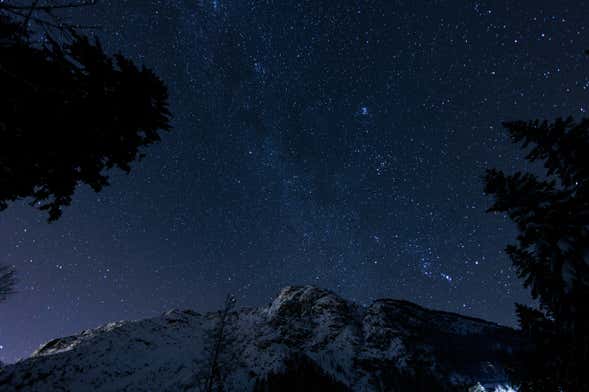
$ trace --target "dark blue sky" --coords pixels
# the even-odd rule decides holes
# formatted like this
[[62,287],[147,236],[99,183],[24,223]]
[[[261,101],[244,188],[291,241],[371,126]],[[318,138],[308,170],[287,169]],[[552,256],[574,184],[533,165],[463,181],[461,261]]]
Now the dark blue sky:
[[586,24],[589,6],[583,1],[379,1],[116,0],[79,10],[76,21],[102,25],[98,33],[108,51],[119,51],[155,70],[169,85],[175,128],[127,175],[115,172],[111,186],[98,195],[82,186],[58,223],[46,224],[44,215],[20,202],[0,214],[0,263],[14,265],[19,274],[18,294],[0,306],[0,361],[11,361],[27,355],[42,342],[114,320],[150,317],[171,308],[192,308],[201,312],[219,307],[226,293],[234,293],[243,306],[265,304],[285,284],[312,284],[331,289],[345,297],[365,304],[378,297],[404,298],[420,304],[514,325],[514,301],[529,302],[502,249],[516,234],[506,218],[484,213],[491,201],[483,194],[481,177],[490,166],[512,171],[526,169],[517,148],[509,143],[500,121],[585,114],[589,84],[585,51],[589,46]]

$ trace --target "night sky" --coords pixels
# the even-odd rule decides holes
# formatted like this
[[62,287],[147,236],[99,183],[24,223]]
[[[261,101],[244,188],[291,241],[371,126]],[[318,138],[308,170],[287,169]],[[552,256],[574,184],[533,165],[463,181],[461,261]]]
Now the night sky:
[[516,234],[506,217],[484,213],[492,200],[483,194],[482,176],[486,168],[497,167],[510,172],[527,168],[518,149],[509,143],[501,121],[585,114],[589,90],[587,17],[589,6],[585,1],[460,1],[387,1],[115,0],[77,11],[74,21],[101,25],[97,32],[109,52],[119,51],[156,71],[169,86],[174,128],[128,175],[115,171],[110,186],[99,194],[81,186],[60,221],[47,225],[46,216],[20,201],[0,214],[0,263],[16,266],[19,278],[18,293],[0,306],[0,360],[10,362],[27,355],[45,341],[115,320],[151,317],[174,307],[206,311],[218,308],[227,293],[235,293],[241,306],[264,305],[286,284],[311,284],[327,288],[364,305],[379,297],[403,298],[426,306],[515,325],[514,302],[530,302],[502,249]]

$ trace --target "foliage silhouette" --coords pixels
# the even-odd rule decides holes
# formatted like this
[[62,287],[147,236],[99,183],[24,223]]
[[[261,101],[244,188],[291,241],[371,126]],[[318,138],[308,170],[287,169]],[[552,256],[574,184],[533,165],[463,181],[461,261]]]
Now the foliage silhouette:
[[511,258],[518,275],[531,290],[532,296],[540,302],[537,309],[518,304],[516,308],[521,328],[529,339],[526,349],[519,353],[512,369],[512,379],[523,391],[589,391],[589,375],[586,371],[589,355],[589,162],[589,119],[577,122],[569,118],[554,121],[510,122],[504,124],[513,142],[521,145],[527,152],[526,159],[531,162],[542,162],[546,171],[545,175],[520,172],[510,175],[494,169],[487,172],[485,179],[485,192],[494,196],[494,203],[488,211],[506,213],[516,225],[519,232],[517,243],[507,246],[506,251]]
[[305,355],[301,354],[289,359],[285,365],[285,371],[280,373],[270,373],[267,377],[256,379],[253,392],[272,392],[276,391],[289,392],[294,392],[305,391],[309,392],[332,391],[339,391],[343,392],[350,391],[346,386],[325,373],[321,368]]
[[170,129],[170,114],[168,108],[168,93],[165,85],[150,69],[138,66],[121,54],[107,55],[97,39],[90,39],[73,26],[43,16],[54,15],[55,10],[49,6],[34,8],[36,2],[27,9],[5,4],[0,5],[0,154],[0,210],[7,208],[9,202],[32,197],[32,205],[48,213],[49,222],[61,217],[63,207],[70,204],[76,188],[79,184],[86,184],[98,192],[108,185],[109,171],[115,167],[129,173],[132,162],[143,156],[143,148],[160,140],[160,131]]

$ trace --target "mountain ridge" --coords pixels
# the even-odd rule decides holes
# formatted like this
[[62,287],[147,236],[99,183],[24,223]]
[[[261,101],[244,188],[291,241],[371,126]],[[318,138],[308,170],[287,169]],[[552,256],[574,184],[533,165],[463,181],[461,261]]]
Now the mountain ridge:
[[[330,291],[311,286],[288,286],[283,289],[269,305],[230,311],[227,315],[223,349],[219,356],[224,390],[247,391],[287,390],[284,385],[294,386],[301,379],[316,385],[323,382],[334,390],[371,391],[387,390],[414,391],[455,391],[487,387],[491,390],[501,390],[507,382],[501,360],[508,357],[520,339],[516,330],[490,322],[454,313],[428,309],[405,300],[377,299],[366,307],[347,300]],[[174,309],[154,318],[132,321],[118,321],[71,336],[52,340],[43,345],[28,358],[7,366],[0,371],[0,391],[44,391],[48,390],[97,391],[179,391],[200,390],[207,373],[212,339],[218,329],[222,312],[201,313]]]

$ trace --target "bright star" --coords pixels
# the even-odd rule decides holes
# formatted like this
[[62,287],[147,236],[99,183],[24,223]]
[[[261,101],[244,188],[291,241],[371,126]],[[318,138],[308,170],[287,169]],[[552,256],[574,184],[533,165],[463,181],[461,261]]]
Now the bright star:
[[452,282],[453,279],[452,278],[450,275],[443,273],[439,274],[446,280],[449,282]]

